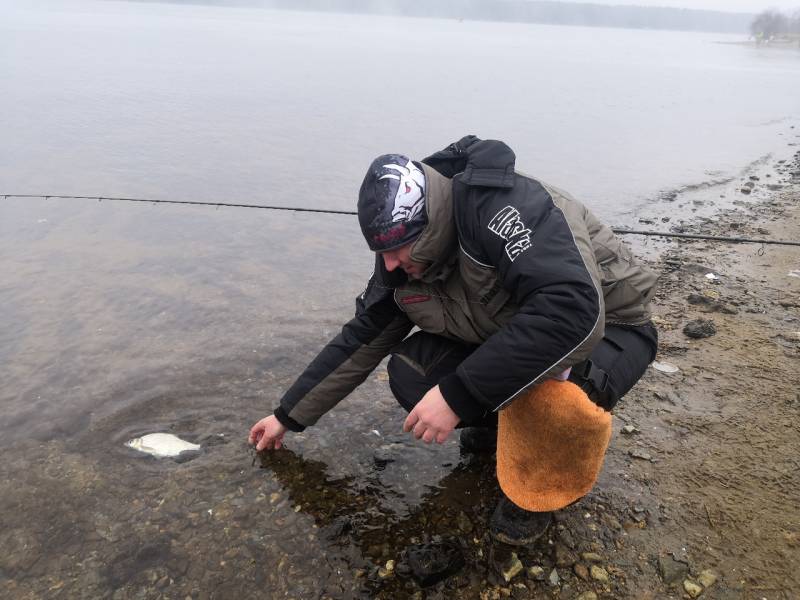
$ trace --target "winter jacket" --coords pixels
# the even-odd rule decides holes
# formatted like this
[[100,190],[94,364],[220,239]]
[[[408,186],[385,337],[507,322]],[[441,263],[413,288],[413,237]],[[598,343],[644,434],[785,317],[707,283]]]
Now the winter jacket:
[[473,422],[489,411],[500,410],[523,390],[586,359],[603,334],[605,323],[640,326],[650,320],[649,303],[655,291],[656,275],[636,260],[626,246],[583,205],[563,191],[515,171],[515,154],[505,143],[468,136],[421,161],[426,180],[427,225],[412,247],[411,259],[431,265],[418,280],[410,280],[399,269],[388,273],[379,254],[368,285],[356,302],[356,315],[324,348],[282,398],[274,414],[286,427],[297,432],[314,423],[365,379],[415,325],[425,331],[480,346],[438,385],[445,399],[462,421]]

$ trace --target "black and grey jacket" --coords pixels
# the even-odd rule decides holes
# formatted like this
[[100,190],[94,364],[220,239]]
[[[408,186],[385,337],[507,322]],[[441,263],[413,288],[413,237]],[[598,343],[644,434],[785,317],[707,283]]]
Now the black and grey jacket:
[[363,294],[356,300],[356,315],[324,348],[283,397],[274,415],[287,427],[297,432],[312,424],[362,382],[384,357],[417,326],[422,330],[481,346],[439,384],[443,397],[464,422],[474,421],[488,411],[498,410],[530,386],[587,358],[595,344],[602,338],[605,322],[640,326],[650,320],[649,303],[655,290],[656,275],[639,263],[608,227],[599,222],[584,206],[563,191],[514,171],[515,155],[503,142],[466,137],[422,161],[426,179],[426,206],[428,225],[412,246],[411,258],[431,264],[420,280],[407,280],[405,272],[386,272],[381,257],[376,255],[376,268]]

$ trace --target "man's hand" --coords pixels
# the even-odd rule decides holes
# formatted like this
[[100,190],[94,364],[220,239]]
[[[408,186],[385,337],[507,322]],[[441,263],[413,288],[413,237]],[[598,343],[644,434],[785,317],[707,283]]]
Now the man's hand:
[[277,449],[281,448],[284,435],[288,429],[273,415],[264,418],[253,425],[250,431],[248,441],[250,445],[255,444],[256,451],[261,451],[265,449]]
[[443,443],[461,419],[454,413],[443,397],[437,385],[428,391],[425,395],[409,414],[404,423],[403,428],[405,432],[413,432],[415,437],[429,443],[435,440],[439,444]]

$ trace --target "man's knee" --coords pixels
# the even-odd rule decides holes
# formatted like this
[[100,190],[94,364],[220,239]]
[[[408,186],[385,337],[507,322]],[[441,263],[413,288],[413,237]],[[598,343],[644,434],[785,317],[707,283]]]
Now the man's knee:
[[390,387],[398,402],[409,412],[430,389],[437,385],[441,378],[455,371],[458,366],[476,347],[454,341],[444,337],[424,332],[416,332],[401,343],[392,354],[387,367],[390,380]]
[[607,410],[611,410],[616,404],[635,384],[642,376],[650,362],[654,359],[657,345],[657,333],[652,324],[640,327],[607,327],[605,336],[592,353],[589,359],[573,367],[570,380],[580,386],[595,403]]

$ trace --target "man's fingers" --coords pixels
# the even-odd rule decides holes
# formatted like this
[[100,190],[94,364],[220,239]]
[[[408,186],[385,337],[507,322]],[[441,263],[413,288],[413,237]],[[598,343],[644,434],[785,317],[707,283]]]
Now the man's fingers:
[[446,432],[439,432],[436,436],[436,442],[440,444],[444,443],[449,436],[450,432]]
[[427,429],[424,433],[422,437],[423,441],[426,443],[430,443],[434,440],[435,436],[435,432],[431,429]]
[[419,419],[417,415],[415,410],[412,410],[404,421],[403,430],[406,433],[411,431],[417,423]]

